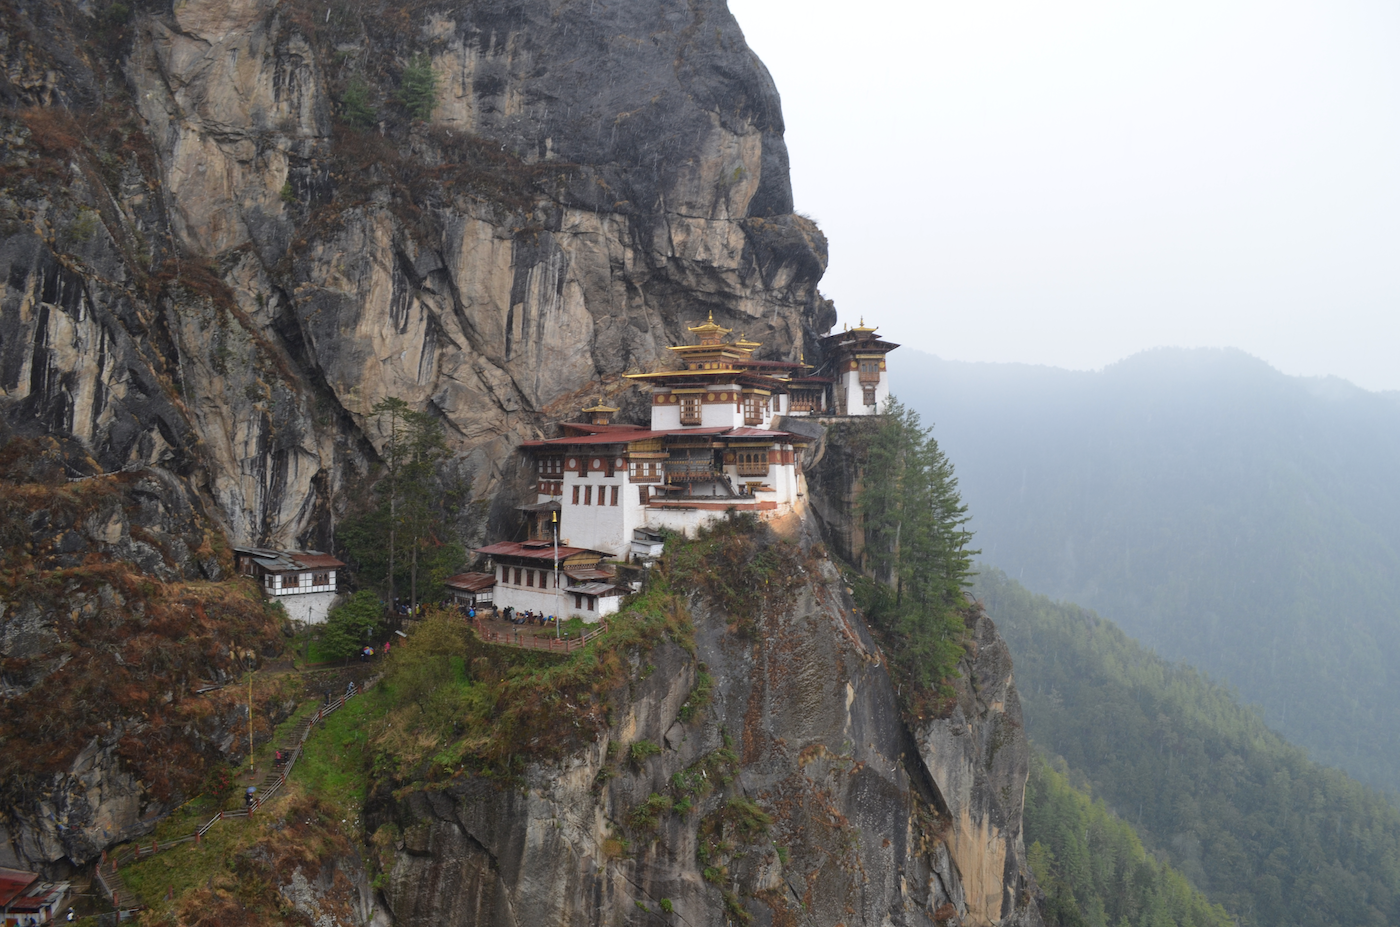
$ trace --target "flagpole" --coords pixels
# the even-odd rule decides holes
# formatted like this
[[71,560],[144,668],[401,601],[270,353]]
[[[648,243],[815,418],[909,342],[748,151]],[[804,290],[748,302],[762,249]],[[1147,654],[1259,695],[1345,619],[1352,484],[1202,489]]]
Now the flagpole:
[[[551,511],[554,543],[553,553],[554,555],[554,587],[556,591],[556,601],[559,598],[558,593],[559,583],[558,574],[559,570],[558,555],[558,511]],[[560,626],[560,617],[557,612],[554,617],[556,625],[556,639],[560,639],[561,635]]]

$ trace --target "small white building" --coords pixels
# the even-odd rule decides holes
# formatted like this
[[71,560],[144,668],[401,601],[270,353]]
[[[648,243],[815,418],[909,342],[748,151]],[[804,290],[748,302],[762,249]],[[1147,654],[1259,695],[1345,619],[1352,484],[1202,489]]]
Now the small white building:
[[455,575],[444,581],[453,601],[460,609],[475,608],[493,604],[496,578],[494,573],[478,572],[468,572]]
[[478,549],[477,553],[489,556],[494,581],[494,604],[499,609],[509,608],[567,619],[577,615],[590,624],[619,610],[622,597],[632,591],[615,581],[615,573],[603,562],[609,555],[602,551],[556,544],[551,540],[532,540],[524,542],[502,542]]
[[290,619],[308,624],[324,623],[337,597],[337,572],[346,565],[334,557],[317,551],[289,551],[255,548],[235,548],[236,567],[241,574],[257,578],[264,594],[283,605]]

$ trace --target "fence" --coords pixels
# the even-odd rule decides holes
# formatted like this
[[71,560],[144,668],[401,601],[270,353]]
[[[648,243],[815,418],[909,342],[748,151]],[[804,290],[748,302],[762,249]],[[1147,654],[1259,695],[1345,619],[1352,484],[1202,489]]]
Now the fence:
[[578,638],[558,639],[553,637],[526,635],[518,630],[497,630],[486,627],[479,617],[473,621],[474,629],[483,642],[527,649],[567,653],[580,649],[606,631],[607,627],[606,622],[600,621],[596,628],[585,632]]
[[380,677],[374,677],[356,691],[350,692],[323,706],[305,720],[296,735],[296,741],[280,771],[269,775],[264,781],[262,790],[246,808],[220,811],[193,833],[165,841],[153,841],[148,844],[127,844],[109,854],[104,853],[95,873],[97,883],[115,908],[123,901],[135,901],[134,897],[121,880],[118,867],[156,854],[179,845],[191,842],[198,843],[219,821],[251,817],[280,790],[290,775],[307,739],[317,723],[344,706],[349,698],[367,691],[377,683]]

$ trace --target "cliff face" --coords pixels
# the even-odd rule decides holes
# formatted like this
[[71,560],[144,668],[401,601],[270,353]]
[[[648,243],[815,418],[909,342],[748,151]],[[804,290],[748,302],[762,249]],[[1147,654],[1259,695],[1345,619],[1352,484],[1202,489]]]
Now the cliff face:
[[[396,925],[648,923],[655,916],[680,923],[861,924],[1039,925],[1018,831],[1028,749],[1019,729],[1019,707],[1005,652],[985,618],[972,631],[977,644],[962,664],[954,714],[911,730],[903,723],[893,687],[834,566],[822,557],[783,560],[796,574],[785,595],[770,595],[749,623],[699,588],[688,599],[696,633],[694,654],[673,642],[634,655],[629,683],[614,694],[607,732],[558,763],[533,763],[517,785],[469,776],[432,789],[380,787],[368,811],[369,828],[399,835],[387,861],[384,899]],[[692,713],[698,689],[713,684],[706,706]],[[570,707],[560,704],[559,726],[570,725]]]
[[[666,362],[666,347],[708,310],[782,357],[835,319],[814,288],[825,266],[825,241],[811,222],[793,214],[777,92],[721,1],[608,4],[497,1],[434,9],[368,4],[332,8],[267,0],[199,0],[117,14],[54,0],[17,9],[1,49],[7,145],[2,199],[7,280],[0,311],[0,410],[18,428],[76,436],[105,469],[154,464],[195,477],[235,543],[324,544],[329,519],[380,437],[367,412],[390,395],[443,415],[463,469],[483,497],[500,487],[515,443],[575,407],[601,381],[616,390],[621,372]],[[397,98],[401,71],[417,54],[428,55],[439,78],[438,105],[428,123],[411,122]],[[334,115],[352,85],[377,109],[377,126],[354,130]]]
[[[834,318],[816,292],[826,246],[814,224],[792,214],[777,92],[720,0],[618,4],[496,1],[442,7],[257,0],[104,3],[0,1],[0,441],[45,441],[52,471],[6,482],[7,573],[0,580],[0,638],[9,736],[33,738],[28,722],[58,691],[83,694],[11,784],[0,845],[9,860],[35,865],[89,859],[107,843],[135,833],[197,781],[203,760],[228,750],[224,706],[192,723],[177,710],[199,682],[239,670],[229,644],[275,652],[279,629],[254,601],[206,618],[197,610],[225,577],[213,551],[231,543],[321,547],[376,458],[380,434],[367,412],[392,395],[443,417],[458,469],[503,524],[512,517],[516,444],[604,389],[618,391],[623,370],[656,365],[707,310],[784,357]],[[427,124],[411,121],[397,95],[406,62],[425,53],[439,76],[438,105]],[[171,733],[183,775],[149,772],[138,742]],[[352,86],[377,110],[374,126],[353,129],[336,115]],[[113,698],[100,667],[127,659],[136,639],[148,642],[115,677],[129,685]],[[63,488],[69,479],[107,494],[95,514]],[[194,625],[202,630],[162,664],[155,639],[178,640]],[[487,526],[464,516],[465,543],[480,541]]]

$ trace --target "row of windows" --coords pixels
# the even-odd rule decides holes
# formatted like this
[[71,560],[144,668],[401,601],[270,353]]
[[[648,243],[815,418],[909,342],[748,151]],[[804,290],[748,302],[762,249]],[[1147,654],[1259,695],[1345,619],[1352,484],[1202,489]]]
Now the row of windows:
[[[524,586],[528,588],[548,588],[551,571],[514,567],[502,567],[499,579],[502,583],[511,583],[511,575],[513,569],[513,584],[517,586]],[[555,573],[553,587],[558,588],[558,574]],[[538,584],[536,575],[538,572]]]
[[266,584],[268,588],[297,588],[303,585],[302,577],[311,576],[310,586],[323,586],[330,585],[331,581],[329,571],[311,574],[266,574]]
[[[572,504],[577,505],[593,505],[593,485],[573,485]],[[618,506],[619,488],[616,484],[612,486],[598,486],[597,505],[603,505],[608,504],[612,506]],[[610,490],[610,502],[604,502]],[[580,492],[582,488],[582,503]]]
[[736,469],[740,476],[763,476],[767,474],[769,466],[768,459],[768,453],[765,449],[755,451],[741,451],[736,454]]

